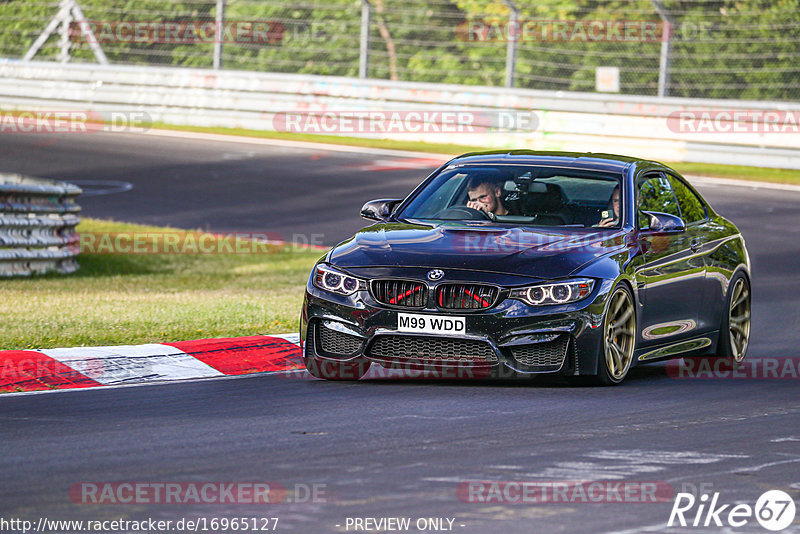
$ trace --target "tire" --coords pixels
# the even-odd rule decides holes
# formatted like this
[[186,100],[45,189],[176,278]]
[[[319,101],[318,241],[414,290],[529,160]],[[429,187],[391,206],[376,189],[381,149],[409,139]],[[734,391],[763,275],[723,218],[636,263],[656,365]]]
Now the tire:
[[731,280],[722,319],[717,350],[717,357],[729,360],[733,363],[741,363],[745,358],[748,347],[751,327],[751,293],[749,280],[743,273],[737,273]]
[[635,303],[632,293],[626,284],[620,283],[614,289],[609,297],[608,306],[603,318],[603,336],[602,351],[599,356],[598,367],[598,373],[591,378],[592,385],[609,386],[621,384],[632,366],[636,346],[636,314]]
[[355,381],[360,379],[366,374],[370,367],[370,362],[362,360],[354,362],[339,362],[327,360],[318,360],[314,358],[304,358],[308,372],[313,376],[320,379],[343,381]]

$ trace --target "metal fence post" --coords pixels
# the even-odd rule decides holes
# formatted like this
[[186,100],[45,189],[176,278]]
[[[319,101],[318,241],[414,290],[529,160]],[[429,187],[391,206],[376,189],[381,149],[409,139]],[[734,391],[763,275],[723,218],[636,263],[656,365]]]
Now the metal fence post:
[[517,56],[517,47],[519,35],[519,11],[512,0],[504,0],[510,11],[508,30],[508,38],[506,59],[505,72],[505,79],[504,86],[509,88],[514,87]]
[[60,36],[59,40],[60,50],[57,59],[64,64],[71,59],[70,50],[71,44],[69,40],[69,27],[73,20],[77,21],[83,36],[88,42],[98,62],[104,65],[109,63],[103,51],[86,18],[76,0],[60,0],[59,11],[39,35],[23,57],[21,61],[30,61],[42,47],[60,24]]
[[213,69],[218,70],[222,67],[222,58],[224,33],[225,7],[225,0],[216,0],[216,18],[215,22],[216,26],[215,39],[213,55]]
[[72,5],[72,13],[80,28],[83,36],[88,42],[90,47],[99,63],[105,65],[109,63],[91,27],[81,9],[77,1],[73,0]]
[[65,14],[61,21],[59,28],[59,38],[58,42],[59,46],[59,53],[57,57],[57,60],[62,63],[68,63],[71,58],[70,50],[71,46],[70,37],[69,33],[73,18],[71,10],[72,4],[72,0],[60,0],[60,11]]
[[662,33],[662,37],[659,68],[658,97],[664,97],[669,96],[670,72],[671,54],[672,34],[674,27],[674,20],[670,15],[660,0],[650,0],[654,7],[664,22],[664,29]]
[[23,57],[21,61],[30,61],[44,44],[62,21],[70,17],[70,5],[62,0],[60,4],[59,12],[56,15],[48,24],[41,34],[39,35]]
[[369,36],[371,12],[371,5],[369,0],[362,0],[360,39],[359,70],[359,78],[367,78],[368,74],[369,60]]

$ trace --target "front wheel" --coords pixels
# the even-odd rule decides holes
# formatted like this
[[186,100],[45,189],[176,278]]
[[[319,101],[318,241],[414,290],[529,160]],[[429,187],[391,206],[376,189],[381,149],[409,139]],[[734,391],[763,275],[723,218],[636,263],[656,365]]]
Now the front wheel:
[[620,284],[612,292],[603,322],[603,349],[598,366],[598,372],[593,381],[594,385],[616,385],[621,383],[628,373],[633,361],[636,341],[636,316],[634,302],[631,292],[626,285]]

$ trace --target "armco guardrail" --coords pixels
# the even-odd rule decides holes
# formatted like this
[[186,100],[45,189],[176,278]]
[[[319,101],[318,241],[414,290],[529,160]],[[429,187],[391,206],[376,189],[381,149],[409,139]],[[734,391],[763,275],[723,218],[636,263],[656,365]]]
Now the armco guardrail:
[[78,215],[80,208],[75,200],[82,190],[75,185],[12,174],[0,174],[0,277],[24,276],[49,272],[70,273],[78,268],[76,257],[80,250],[79,236],[74,229],[80,221]]
[[[77,110],[103,113],[145,111],[152,120],[173,124],[274,130],[280,128],[273,120],[279,113],[319,111],[432,111],[455,110],[482,111],[532,111],[537,115],[536,128],[478,133],[408,132],[390,134],[392,138],[488,147],[623,153],[656,159],[792,168],[800,168],[800,137],[796,121],[800,116],[800,103],[647,97],[590,93],[560,92],[303,75],[180,68],[8,61],[0,62],[0,106],[10,110]],[[706,122],[690,121],[686,130],[674,114],[688,111],[707,113]],[[380,132],[308,132],[375,137],[388,137]],[[725,119],[734,112],[742,113],[745,119]],[[745,117],[762,117],[751,121]]]

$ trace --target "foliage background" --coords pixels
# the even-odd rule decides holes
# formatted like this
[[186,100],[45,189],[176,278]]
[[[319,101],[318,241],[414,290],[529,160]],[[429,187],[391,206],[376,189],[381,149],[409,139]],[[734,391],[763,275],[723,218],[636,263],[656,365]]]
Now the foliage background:
[[[800,100],[800,0],[665,0],[663,4],[675,21],[670,96],[766,100]],[[509,19],[509,8],[502,0],[371,0],[369,78],[495,86],[504,84],[506,44],[503,40],[477,41],[465,37],[464,24],[477,22],[500,25]],[[229,21],[267,21],[283,29],[279,37],[268,43],[225,43],[223,51],[223,68],[264,71],[346,76],[358,76],[361,0],[227,0],[226,17]],[[604,42],[524,40],[519,45],[515,87],[550,90],[594,91],[596,66],[618,66],[621,70],[621,93],[657,95],[660,42]],[[651,0],[515,0],[522,20],[576,21],[619,20],[660,21]],[[87,18],[94,21],[214,21],[215,0],[78,0]],[[19,59],[58,10],[58,0],[0,0],[0,57]],[[114,42],[102,46],[113,63],[212,67],[213,43]],[[87,43],[75,38],[71,49],[72,61],[95,61]],[[58,51],[58,35],[52,36],[36,59],[56,59]]]

